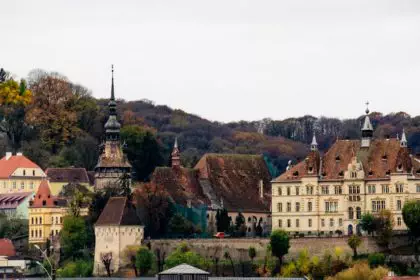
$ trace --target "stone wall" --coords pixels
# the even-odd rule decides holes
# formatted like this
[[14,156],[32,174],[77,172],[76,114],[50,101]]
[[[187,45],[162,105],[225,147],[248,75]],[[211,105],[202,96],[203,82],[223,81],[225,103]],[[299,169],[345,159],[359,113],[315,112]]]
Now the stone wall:
[[[248,248],[252,246],[257,250],[257,259],[265,256],[266,249],[269,239],[265,238],[228,238],[224,239],[168,239],[150,240],[153,252],[158,248],[167,255],[176,247],[183,242],[187,243],[195,251],[205,257],[212,257],[216,255],[222,258],[225,251],[229,251],[232,257],[238,260],[247,255]],[[308,249],[311,256],[322,256],[327,249],[333,253],[335,247],[340,247],[343,251],[344,255],[348,254],[352,255],[352,251],[347,244],[347,237],[314,238],[308,237],[291,239],[291,246],[286,259],[295,258],[302,249]],[[362,237],[363,243],[358,250],[359,254],[383,251],[377,245],[374,239],[369,237]],[[393,248],[408,244],[408,238],[404,236],[398,236],[393,239],[390,247]]]

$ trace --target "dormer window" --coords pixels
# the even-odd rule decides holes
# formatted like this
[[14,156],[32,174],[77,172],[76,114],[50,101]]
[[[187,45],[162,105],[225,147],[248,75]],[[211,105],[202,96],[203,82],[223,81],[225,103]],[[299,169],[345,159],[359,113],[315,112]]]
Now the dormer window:
[[357,172],[355,171],[351,171],[350,176],[352,179],[358,178],[357,177]]
[[373,174],[373,171],[371,169],[368,174],[370,176],[374,175]]
[[391,172],[389,169],[387,172],[386,170],[386,176],[390,176]]
[[339,173],[339,176],[342,177],[344,176],[344,171],[341,170]]
[[327,175],[326,172],[323,172],[322,175],[324,177]]
[[43,206],[46,206],[46,200],[43,200],[42,203]]
[[299,172],[297,171],[296,170],[293,174],[293,176],[297,177],[298,175],[299,177]]
[[340,156],[338,154],[335,159],[337,163],[338,162],[340,161]]
[[308,169],[308,173],[313,173],[313,168],[311,165]]
[[387,155],[385,153],[382,157],[382,160],[386,161],[387,159]]
[[400,163],[397,167],[397,171],[402,171],[403,169],[402,163],[401,165]]
[[420,170],[419,168],[416,172],[416,174],[420,174]]

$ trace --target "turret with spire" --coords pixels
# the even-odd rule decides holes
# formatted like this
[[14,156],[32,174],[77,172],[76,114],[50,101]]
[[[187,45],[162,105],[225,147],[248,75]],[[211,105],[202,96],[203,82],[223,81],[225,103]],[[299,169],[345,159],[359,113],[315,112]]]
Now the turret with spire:
[[172,153],[171,154],[171,165],[174,169],[174,167],[179,167],[181,166],[180,157],[180,152],[178,146],[178,141],[176,136]]
[[405,132],[405,129],[403,129],[401,138],[400,142],[400,146],[404,148],[407,147],[407,140]]
[[121,125],[117,119],[117,114],[114,87],[114,69],[112,65],[111,96],[108,103],[109,113],[108,119],[104,126],[105,130],[105,141],[101,147],[101,153],[99,157],[97,165],[95,167],[95,189],[102,189],[111,185],[119,184],[124,175],[125,178],[131,178],[131,165],[123,151],[120,141],[120,133]]
[[120,132],[121,124],[118,122],[117,117],[116,107],[117,105],[115,100],[114,85],[114,69],[112,64],[112,71],[111,92],[111,97],[108,103],[109,111],[109,117],[104,127],[105,127],[106,135],[106,140],[114,141],[118,141],[120,137]]
[[313,136],[310,148],[311,151],[317,151],[318,149],[318,145],[315,133],[314,131]]
[[368,109],[369,102],[367,102],[366,105],[367,107],[365,113],[366,111],[366,113],[362,129],[361,128],[362,134],[361,147],[369,147],[373,136],[373,127],[370,120],[369,115],[369,107]]

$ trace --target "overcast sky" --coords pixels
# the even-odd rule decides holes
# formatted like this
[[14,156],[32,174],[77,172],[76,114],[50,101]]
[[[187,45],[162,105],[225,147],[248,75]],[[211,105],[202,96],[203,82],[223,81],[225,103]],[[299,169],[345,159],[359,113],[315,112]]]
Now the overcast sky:
[[20,77],[26,77],[30,69],[39,68],[62,73],[72,81],[90,88],[95,97],[108,97],[110,90],[110,64],[115,64],[116,96],[128,100],[147,99],[218,121],[255,120],[265,118],[281,119],[307,114],[343,118],[356,117],[364,113],[366,100],[370,101],[372,110],[386,113],[400,111],[420,116],[420,1],[352,0],[347,1],[281,0],[266,1],[226,0],[175,0],[91,1],[83,0],[61,1],[22,1],[15,0],[0,2],[0,66]]

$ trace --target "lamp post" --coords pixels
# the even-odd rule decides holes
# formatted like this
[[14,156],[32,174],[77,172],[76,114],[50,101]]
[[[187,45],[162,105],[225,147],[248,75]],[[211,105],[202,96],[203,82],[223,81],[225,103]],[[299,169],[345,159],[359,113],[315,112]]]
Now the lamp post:
[[[38,261],[37,263],[41,265],[43,269],[47,272],[47,276],[48,275],[50,280],[55,280],[55,268],[50,261],[46,253],[47,252],[47,248],[46,250],[42,250],[39,246],[40,245],[35,244],[34,247],[40,251],[44,259],[46,259],[51,268],[51,274],[49,274],[45,267],[40,263]],[[54,249],[53,246],[50,246],[50,248],[48,248],[54,252],[53,249]]]

